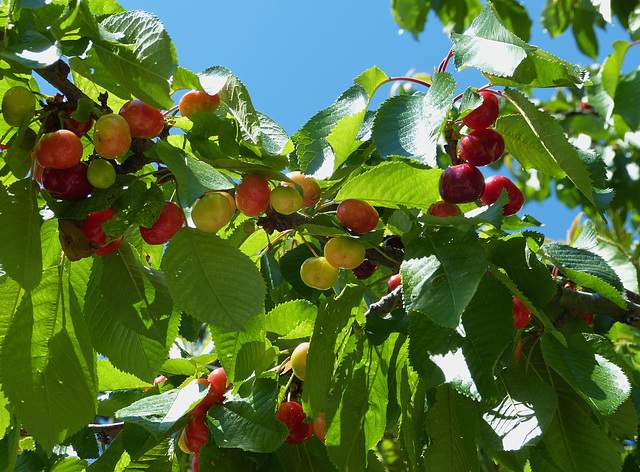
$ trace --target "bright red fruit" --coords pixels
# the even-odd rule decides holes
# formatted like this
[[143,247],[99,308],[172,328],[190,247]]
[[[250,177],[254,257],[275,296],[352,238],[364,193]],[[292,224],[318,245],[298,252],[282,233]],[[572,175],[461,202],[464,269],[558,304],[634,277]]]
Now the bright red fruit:
[[390,293],[402,284],[402,281],[401,274],[394,274],[389,278],[388,283],[388,293]]
[[[65,127],[71,131],[80,138],[93,127],[93,119],[91,118],[86,122],[80,122],[75,120],[69,116],[64,121],[66,121]],[[67,110],[67,116],[74,112],[72,110]]]
[[524,304],[521,300],[514,296],[513,299],[514,304],[513,315],[514,321],[514,325],[516,329],[520,329],[526,327],[529,323],[532,317],[532,313]]
[[174,236],[183,225],[184,221],[184,216],[179,206],[171,202],[165,202],[163,209],[160,215],[150,228],[140,226],[140,232],[144,241],[153,245],[166,243]]
[[433,216],[440,217],[461,216],[462,212],[458,206],[454,204],[443,201],[439,201],[434,203],[428,208],[427,213]]
[[298,444],[310,438],[313,434],[313,428],[312,423],[303,423],[306,416],[300,404],[293,401],[281,403],[276,414],[276,419],[285,423],[289,430],[289,434],[285,441],[290,444]]
[[581,317],[588,325],[592,325],[593,324],[594,316],[593,314],[585,314],[581,315]]
[[326,430],[325,419],[324,412],[321,412],[316,418],[312,424],[314,434],[323,442],[325,442]]
[[199,453],[202,447],[208,442],[209,436],[209,430],[202,416],[194,416],[190,421],[185,429],[185,443],[188,449],[194,453]]
[[164,128],[165,123],[164,118],[160,110],[145,103],[139,100],[130,100],[123,105],[119,112],[120,116],[124,117],[128,124],[130,129],[131,137],[138,138],[152,139],[158,136]]
[[208,390],[206,396],[194,407],[188,413],[194,416],[204,416],[212,405],[216,402],[216,393],[215,389],[211,386],[208,380],[209,379],[199,378],[195,380],[196,383],[207,386]]
[[482,91],[478,93],[482,96],[483,100],[482,104],[462,119],[463,123],[468,127],[472,129],[482,129],[487,128],[493,124],[499,115],[499,103],[497,98],[493,93],[486,91]]
[[78,163],[82,157],[83,151],[83,147],[79,138],[71,131],[62,129],[49,133],[45,133],[35,146],[34,155],[38,162],[43,166],[58,169],[66,169],[72,167]]
[[199,472],[199,454],[195,454],[192,460],[192,468],[193,472]]
[[160,375],[154,379],[154,381],[153,385],[155,386],[163,382],[168,379],[163,375]]
[[208,111],[209,112],[215,112],[220,104],[220,98],[218,94],[210,95],[203,91],[192,90],[192,91],[186,93],[179,101],[179,111],[182,116],[187,116],[193,113]]
[[94,126],[93,143],[96,151],[98,155],[105,159],[116,159],[125,155],[129,150],[131,143],[131,134],[128,123],[124,117],[114,114],[109,114],[99,117]]
[[99,212],[94,212],[89,214],[83,223],[82,231],[89,241],[96,243],[99,247],[95,254],[98,255],[106,255],[116,250],[122,242],[124,238],[123,236],[115,239],[111,239],[107,244],[107,237],[102,228],[103,223],[110,219],[115,215],[115,210],[108,208]]
[[499,132],[492,129],[478,129],[468,134],[461,139],[459,151],[460,157],[473,166],[484,166],[492,163],[496,161],[502,156],[505,146],[504,140]]
[[[320,186],[314,178],[306,176],[297,171],[287,173],[287,176],[294,182],[302,187],[303,191],[303,208],[309,208],[315,205],[320,200],[322,192]],[[282,182],[282,185],[288,186],[292,186],[292,184],[288,182]]]
[[445,202],[456,204],[474,202],[482,196],[485,188],[485,180],[480,170],[468,164],[460,164],[446,168],[440,176],[439,187],[440,195]]
[[244,214],[251,217],[260,215],[265,212],[269,204],[269,199],[271,191],[270,185],[266,178],[258,175],[246,175],[242,180],[235,190],[235,198],[237,209]]
[[215,403],[222,403],[225,398],[224,393],[231,387],[227,382],[227,377],[224,368],[220,367],[213,370],[209,375],[207,379],[211,385],[213,390],[215,390]]
[[378,225],[379,217],[377,210],[371,205],[363,200],[355,199],[347,199],[340,203],[337,209],[337,218],[341,225],[357,234],[363,234],[371,231]]
[[87,163],[80,162],[72,167],[65,169],[45,168],[42,175],[42,180],[43,186],[53,198],[74,201],[82,200],[90,194],[93,189],[87,178]]
[[503,189],[506,189],[508,196],[508,201],[503,208],[503,217],[517,213],[521,209],[524,204],[524,195],[520,190],[511,180],[504,176],[497,175],[489,177],[485,181],[485,187],[481,198],[483,205],[488,205],[494,203],[499,197]]

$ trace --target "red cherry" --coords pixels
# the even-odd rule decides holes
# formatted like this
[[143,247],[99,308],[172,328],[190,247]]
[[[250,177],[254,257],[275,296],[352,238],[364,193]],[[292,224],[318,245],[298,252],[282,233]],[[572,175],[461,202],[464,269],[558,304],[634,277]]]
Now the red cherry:
[[485,183],[482,173],[477,168],[467,164],[460,164],[446,168],[440,176],[439,187],[440,195],[445,202],[456,204],[473,202],[479,199],[482,195],[484,191]]
[[101,247],[96,251],[95,255],[106,255],[116,250],[122,242],[124,238],[124,236],[111,240],[108,244],[106,234],[102,228],[102,224],[113,217],[115,214],[115,210],[108,208],[99,212],[94,212],[89,214],[83,223],[82,230],[88,240],[95,243]]
[[163,130],[165,123],[164,118],[160,110],[145,103],[139,100],[130,100],[123,105],[118,114],[125,118],[129,126],[132,137],[150,139],[157,137]]
[[315,435],[323,442],[325,442],[326,430],[324,412],[321,412],[316,418],[312,424],[313,430]]
[[192,460],[192,468],[193,472],[199,472],[199,454],[195,454]]
[[209,430],[202,416],[194,416],[190,421],[185,429],[185,443],[188,449],[194,453],[199,453],[202,447],[208,442],[209,436]]
[[401,285],[402,281],[401,274],[394,274],[389,278],[388,283],[388,293],[390,293],[394,290]]
[[193,113],[208,111],[209,112],[215,112],[220,104],[220,98],[218,94],[210,95],[203,91],[192,90],[183,95],[179,102],[179,110],[182,116],[187,116]]
[[513,313],[514,323],[515,329],[520,329],[526,327],[529,323],[532,317],[532,313],[521,300],[514,296],[513,299],[514,304]]
[[216,392],[214,388],[213,389],[208,380],[209,379],[199,378],[193,382],[209,387],[206,396],[194,407],[188,413],[194,416],[204,416],[210,408],[216,401]]
[[462,212],[458,206],[454,204],[443,201],[439,201],[434,203],[428,208],[427,213],[433,216],[440,217],[461,216]]
[[357,267],[352,270],[357,279],[366,279],[373,275],[379,265],[372,264],[366,261]]
[[183,225],[184,221],[183,214],[179,206],[171,202],[165,202],[163,209],[160,215],[150,228],[140,226],[140,232],[144,241],[153,245],[166,243],[172,238]]
[[474,129],[482,129],[487,128],[493,124],[499,115],[499,103],[497,97],[492,93],[488,91],[482,91],[478,93],[482,96],[483,100],[482,104],[467,115],[462,119],[463,123],[469,128]]
[[347,199],[340,203],[337,209],[336,215],[341,225],[357,234],[363,234],[371,231],[378,225],[379,217],[377,210],[371,205],[363,200],[355,199]]
[[265,212],[269,204],[269,199],[271,191],[270,185],[266,178],[258,175],[246,175],[235,189],[235,199],[237,209],[244,214],[251,217],[260,215]]
[[285,441],[290,444],[298,444],[310,438],[313,434],[313,427],[311,423],[303,423],[306,416],[300,404],[293,401],[281,403],[276,414],[276,419],[285,423],[289,430],[289,434]]
[[72,131],[62,129],[54,132],[44,134],[36,145],[34,152],[34,156],[42,166],[63,169],[69,168],[77,164],[82,157],[83,151],[83,147],[81,141]]
[[[93,118],[91,118],[86,122],[81,122],[77,121],[69,116],[65,119],[66,123],[66,128],[67,128],[80,138],[81,137],[92,128],[93,124]],[[73,110],[67,110],[67,115],[73,114]]]
[[160,375],[154,379],[154,383],[153,384],[154,386],[158,385],[168,379],[163,375]]
[[485,181],[485,188],[481,198],[483,205],[489,205],[497,201],[503,189],[506,189],[508,196],[508,201],[503,208],[503,217],[517,213],[521,209],[524,204],[524,196],[522,192],[511,180],[504,176],[498,175],[489,177]]
[[594,316],[593,314],[582,314],[581,317],[588,325],[592,325],[593,324]]
[[227,382],[227,377],[224,368],[220,367],[213,370],[209,375],[207,381],[212,385],[212,389],[215,390],[215,403],[222,403],[225,398],[224,393],[231,387]]
[[492,129],[478,129],[468,134],[461,139],[459,152],[460,156],[472,166],[484,166],[492,163],[496,161],[502,156],[505,146],[504,140],[499,132]]
[[90,194],[93,189],[87,178],[87,164],[83,162],[79,162],[73,166],[65,169],[45,168],[42,174],[42,180],[43,186],[53,198],[74,201],[82,200]]

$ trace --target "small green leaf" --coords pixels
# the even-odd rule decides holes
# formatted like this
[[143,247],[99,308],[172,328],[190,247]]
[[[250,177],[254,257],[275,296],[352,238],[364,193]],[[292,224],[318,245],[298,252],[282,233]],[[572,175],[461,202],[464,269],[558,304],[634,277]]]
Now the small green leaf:
[[305,300],[290,300],[277,306],[267,313],[266,318],[265,330],[271,332],[276,333],[282,339],[300,339],[309,337],[311,335],[318,311],[316,306]]
[[148,388],[152,386],[152,384],[144,381],[130,374],[123,372],[115,367],[106,359],[99,358],[97,361],[98,387],[99,391],[125,390],[130,389]]
[[502,23],[511,31],[524,41],[529,41],[530,38],[532,22],[523,3],[522,3],[517,0],[493,0],[492,2],[493,6],[498,14]]
[[417,39],[419,34],[424,30],[424,26],[426,22],[428,14],[432,8],[430,3],[419,0],[392,0],[392,10],[396,23],[402,28],[408,31]]

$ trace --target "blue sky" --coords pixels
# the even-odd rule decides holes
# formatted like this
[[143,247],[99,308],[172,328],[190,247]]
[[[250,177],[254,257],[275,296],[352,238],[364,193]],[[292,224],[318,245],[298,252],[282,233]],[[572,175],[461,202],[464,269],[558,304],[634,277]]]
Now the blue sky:
[[[255,107],[275,120],[291,135],[318,111],[330,105],[341,93],[352,85],[352,79],[368,68],[377,66],[390,76],[403,76],[410,70],[432,72],[447,54],[452,44],[443,32],[441,23],[431,15],[424,31],[417,42],[409,33],[400,34],[390,9],[391,0],[374,2],[367,0],[327,0],[320,2],[285,0],[260,1],[256,0],[213,1],[199,0],[176,2],[145,0],[125,0],[120,2],[127,10],[144,10],[155,14],[164,24],[176,47],[180,65],[197,73],[215,64],[227,67],[247,86]],[[580,54],[570,33],[552,40],[542,30],[537,20],[543,5],[543,0],[529,0],[525,3],[535,23],[530,43],[564,59],[583,66],[591,64],[592,60]],[[571,210],[547,200],[543,206],[533,203],[526,204],[521,213],[529,213],[546,224],[542,231],[551,239],[564,240],[568,228],[580,209]],[[487,82],[477,71],[470,69],[456,72],[451,62],[448,70],[455,75],[460,93],[468,86],[482,86]],[[611,51],[611,43],[616,39],[629,39],[619,27],[608,26],[606,33],[599,32],[601,62]],[[635,47],[627,57],[623,69],[629,71],[640,63],[640,48]],[[377,93],[371,108],[376,108],[389,94],[390,86],[384,86]]]

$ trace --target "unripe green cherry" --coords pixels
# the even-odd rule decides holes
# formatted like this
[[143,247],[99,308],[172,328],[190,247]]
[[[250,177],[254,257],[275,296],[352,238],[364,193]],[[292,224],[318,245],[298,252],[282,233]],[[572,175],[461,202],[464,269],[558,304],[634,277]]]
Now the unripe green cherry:
[[364,261],[365,255],[365,249],[363,244],[359,240],[347,237],[340,236],[329,239],[324,248],[324,256],[331,265],[337,268],[353,269],[357,267]]
[[291,366],[294,374],[301,380],[305,380],[306,368],[306,363],[307,355],[309,347],[309,342],[303,342],[296,347],[293,352],[291,356]]
[[296,212],[302,208],[303,198],[298,191],[294,187],[286,186],[278,186],[273,189],[270,194],[269,199],[270,204],[276,212],[287,215]]
[[300,275],[302,280],[307,286],[321,290],[326,290],[332,287],[337,282],[339,274],[339,269],[329,264],[325,257],[311,257],[304,261],[300,268]]
[[87,178],[93,187],[104,189],[111,187],[115,183],[116,177],[115,167],[109,162],[103,159],[95,159],[89,163],[87,171]]
[[219,191],[220,192],[209,192],[202,196],[196,203],[191,213],[191,217],[196,228],[204,232],[216,232],[229,223],[236,209],[235,202],[232,196],[228,193]]
[[30,119],[35,114],[36,99],[32,92],[24,86],[14,86],[6,91],[2,99],[2,112],[4,120],[11,126],[20,126],[26,119]]

